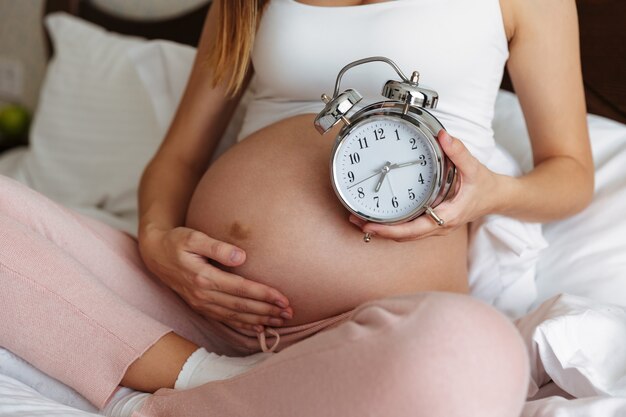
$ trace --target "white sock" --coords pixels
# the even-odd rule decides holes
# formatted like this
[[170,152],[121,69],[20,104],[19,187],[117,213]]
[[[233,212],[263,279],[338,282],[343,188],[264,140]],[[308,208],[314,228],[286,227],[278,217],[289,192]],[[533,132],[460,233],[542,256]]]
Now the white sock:
[[260,352],[246,357],[234,357],[222,356],[207,351],[203,348],[199,348],[186,361],[175,383],[175,389],[188,389],[213,381],[227,379],[245,372],[269,357],[273,354]]
[[133,390],[129,388],[122,387],[116,391],[106,405],[101,411],[102,414],[109,417],[131,417],[132,413],[139,410],[145,401],[151,394],[146,393]]

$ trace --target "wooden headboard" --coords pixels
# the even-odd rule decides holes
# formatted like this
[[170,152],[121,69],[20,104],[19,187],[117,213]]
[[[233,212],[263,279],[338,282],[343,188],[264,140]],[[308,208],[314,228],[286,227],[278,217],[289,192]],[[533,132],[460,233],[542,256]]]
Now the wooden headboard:
[[[587,107],[587,112],[604,116],[626,124],[626,0],[577,0],[580,40],[581,60]],[[513,91],[510,81],[505,74],[502,87],[508,90]]]
[[161,20],[135,20],[112,15],[100,9],[87,0],[46,0],[44,15],[57,11],[64,11],[105,28],[111,31],[124,34],[138,36],[148,39],[166,39],[193,46],[197,45],[205,18],[209,8],[210,3],[190,11],[182,15]]
[[[601,115],[626,123],[626,0],[577,0],[580,32],[581,57],[588,112]],[[158,38],[170,40],[196,46],[201,30],[209,5],[197,9],[178,17],[159,21],[141,21],[126,19],[110,15],[91,4],[89,0],[46,0],[45,13],[62,10],[80,17],[116,32],[144,37],[150,39]],[[513,91],[510,81],[506,74],[501,87]]]

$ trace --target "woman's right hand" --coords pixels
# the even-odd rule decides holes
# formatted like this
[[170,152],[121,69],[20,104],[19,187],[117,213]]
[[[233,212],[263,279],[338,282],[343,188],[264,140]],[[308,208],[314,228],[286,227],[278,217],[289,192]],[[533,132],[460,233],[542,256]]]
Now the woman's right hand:
[[148,268],[177,293],[196,311],[205,317],[214,319],[236,328],[241,328],[261,332],[264,326],[278,327],[283,325],[285,319],[293,318],[293,311],[287,298],[277,290],[263,284],[226,272],[211,264],[211,260],[223,265],[232,267],[242,265],[245,261],[246,255],[244,251],[230,244],[216,240],[199,231],[184,227],[178,227],[170,230],[152,229],[142,234],[140,241],[140,252]]

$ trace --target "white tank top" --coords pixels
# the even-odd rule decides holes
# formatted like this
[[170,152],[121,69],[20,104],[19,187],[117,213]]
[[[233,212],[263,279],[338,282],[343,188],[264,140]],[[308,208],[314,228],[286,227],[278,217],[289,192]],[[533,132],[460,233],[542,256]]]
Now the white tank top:
[[[271,0],[260,22],[252,54],[252,62],[255,73],[250,88],[252,94],[239,136],[244,138],[256,130],[287,117],[304,113],[317,113],[324,107],[319,96],[324,92],[331,95],[338,71],[349,62],[366,57],[380,55],[393,59],[408,77],[414,69],[420,72],[420,85],[432,88],[439,93],[438,108],[431,111],[452,135],[462,140],[479,160],[486,162],[495,147],[491,125],[496,97],[508,55],[508,49],[499,0],[396,0],[359,6],[339,7],[326,7],[306,5],[295,0]],[[364,96],[361,105],[384,100],[380,93],[385,81],[399,78],[390,66],[377,62],[353,68],[343,76],[341,89],[354,88]]]

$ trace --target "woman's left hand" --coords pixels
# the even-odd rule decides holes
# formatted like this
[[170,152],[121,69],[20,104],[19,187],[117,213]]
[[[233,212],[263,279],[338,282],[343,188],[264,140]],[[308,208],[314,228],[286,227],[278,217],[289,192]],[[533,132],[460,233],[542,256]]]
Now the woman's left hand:
[[444,224],[440,226],[426,213],[412,221],[396,225],[386,225],[367,222],[351,214],[350,221],[362,229],[363,233],[369,233],[373,236],[386,238],[401,242],[415,240],[437,235],[447,235],[458,228],[466,224],[494,211],[498,203],[497,175],[482,164],[470,153],[462,142],[456,138],[450,136],[443,128],[438,134],[438,140],[444,152],[456,166],[457,174],[455,189],[450,191],[453,195],[433,209],[437,216],[444,220]]

